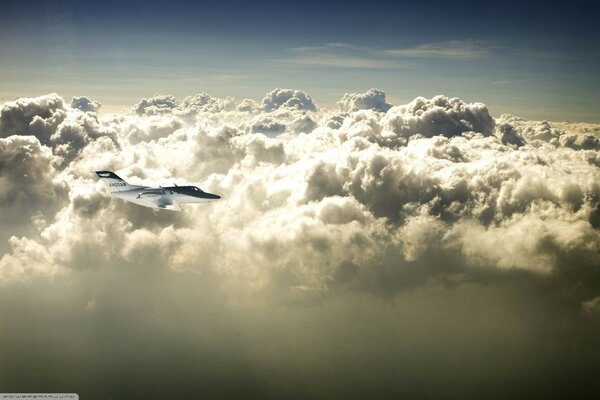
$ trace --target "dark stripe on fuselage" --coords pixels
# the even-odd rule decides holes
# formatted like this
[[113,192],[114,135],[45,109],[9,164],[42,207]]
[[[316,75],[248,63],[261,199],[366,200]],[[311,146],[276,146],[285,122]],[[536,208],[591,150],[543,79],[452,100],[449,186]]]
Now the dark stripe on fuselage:
[[175,186],[173,187],[163,187],[163,189],[176,193],[180,194],[194,197],[198,198],[211,199],[220,199],[221,197],[215,194],[207,193],[194,186]]

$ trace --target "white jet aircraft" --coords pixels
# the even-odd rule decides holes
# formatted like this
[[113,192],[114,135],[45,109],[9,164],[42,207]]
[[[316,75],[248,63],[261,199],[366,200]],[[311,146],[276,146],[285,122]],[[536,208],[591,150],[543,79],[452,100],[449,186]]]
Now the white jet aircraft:
[[181,211],[180,205],[184,203],[204,203],[214,201],[221,198],[219,195],[207,193],[195,186],[183,186],[163,187],[155,188],[143,186],[131,185],[111,171],[96,171],[96,173],[107,185],[112,196],[140,205],[153,208],[165,209],[175,211]]

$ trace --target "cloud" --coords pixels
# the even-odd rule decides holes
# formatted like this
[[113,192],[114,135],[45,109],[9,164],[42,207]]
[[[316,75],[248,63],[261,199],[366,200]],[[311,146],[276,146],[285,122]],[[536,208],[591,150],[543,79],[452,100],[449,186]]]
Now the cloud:
[[551,123],[547,121],[529,121],[507,114],[503,114],[499,120],[503,123],[506,130],[506,134],[512,137],[512,142],[519,143],[525,141],[529,144],[535,146],[543,146],[549,144],[554,146],[567,147],[579,150],[600,150],[600,135],[595,124],[586,124]]
[[130,112],[139,115],[158,115],[171,114],[183,117],[206,113],[210,114],[222,111],[232,111],[235,107],[234,99],[230,97],[223,99],[212,96],[206,93],[201,93],[185,97],[181,103],[172,96],[166,95],[156,95],[147,99],[143,99],[131,108]]
[[[4,243],[0,266],[0,315],[14,327],[0,338],[0,345],[8,350],[0,358],[22,360],[0,370],[21,389],[33,378],[41,388],[64,382],[98,397],[135,397],[145,381],[162,396],[161,388],[179,381],[178,393],[198,391],[210,397],[238,397],[241,392],[282,397],[297,390],[301,397],[349,395],[345,385],[330,385],[358,376],[357,397],[365,397],[381,384],[397,394],[442,396],[447,387],[424,393],[422,383],[442,370],[451,372],[451,393],[471,393],[474,376],[496,390],[500,397],[515,397],[515,387],[534,374],[546,378],[555,393],[573,393],[572,378],[589,383],[585,370],[596,361],[597,298],[600,292],[600,176],[596,125],[530,121],[506,114],[495,120],[484,105],[447,97],[417,98],[407,104],[390,106],[381,90],[345,94],[338,110],[318,109],[311,97],[300,90],[274,89],[260,102],[217,98],[202,93],[180,101],[168,95],[141,100],[130,113],[101,115],[66,105],[56,94],[2,104],[0,143],[0,233]],[[112,169],[136,185],[193,184],[222,196],[220,201],[174,213],[153,210],[114,200],[93,174],[96,169]],[[207,382],[238,381],[239,393],[225,387],[197,388],[198,377]],[[561,375],[560,363],[547,361],[568,360],[579,367],[559,383],[549,378]],[[581,354],[564,349],[565,339],[580,346]],[[549,393],[546,381],[531,390],[540,396]],[[26,359],[33,360],[41,372],[32,378]],[[335,366],[325,379],[323,364]],[[39,323],[48,328],[42,333],[31,328]],[[45,365],[65,365],[51,371]]]
[[287,51],[291,55],[277,61],[289,64],[307,65],[311,66],[322,67],[350,68],[363,69],[380,69],[393,68],[401,66],[398,62],[391,61],[373,56],[370,52],[363,48],[343,43],[330,43],[322,46],[309,46],[292,48]]
[[331,54],[323,54],[314,52],[310,52],[281,60],[280,61],[291,64],[296,64],[313,66],[345,68],[368,69],[372,69],[393,68],[395,65],[388,61],[369,58],[354,57]]
[[11,135],[34,135],[44,144],[49,143],[50,137],[58,125],[65,119],[67,111],[66,106],[63,99],[55,93],[50,95],[31,98],[22,98],[15,101],[4,103],[0,109],[0,137],[7,137]]
[[203,93],[192,96],[186,97],[183,101],[182,108],[190,110],[194,110],[197,112],[216,112],[233,109],[235,106],[232,98],[222,99],[215,98],[206,93]]
[[106,136],[116,141],[116,130],[109,124],[100,123],[96,114],[83,111],[77,107],[73,108],[66,106],[64,100],[56,94],[31,98],[25,98],[4,104],[0,110],[0,137],[6,138],[15,135],[23,136],[32,135],[43,145],[51,147],[53,154],[59,157],[55,162],[58,167],[63,166],[76,157],[81,150],[94,139]]
[[582,309],[585,314],[593,316],[600,314],[600,296],[599,296],[583,302],[582,305]]
[[459,135],[466,132],[476,132],[487,136],[493,134],[495,123],[484,104],[480,103],[467,104],[457,98],[448,98],[444,96],[437,96],[431,99],[417,98],[407,105],[394,107],[390,109],[381,121],[383,125],[400,137],[409,137],[415,134],[419,134],[425,137],[431,137],[441,135],[448,137]]
[[19,238],[12,236],[9,241],[11,248],[11,256],[4,255],[0,260],[0,282],[3,283],[7,281],[18,281],[24,279],[29,279],[38,277],[45,278],[50,278],[59,277],[67,273],[68,269],[53,262],[46,247],[33,240],[28,239],[24,237],[19,239]]
[[[386,69],[413,68],[415,61],[408,61],[415,59],[427,59],[432,58],[454,60],[473,60],[485,58],[490,56],[495,47],[485,42],[472,40],[451,40],[446,42],[422,44],[410,47],[374,50],[346,43],[329,43],[319,46],[304,46],[287,49],[288,56],[275,61],[291,64],[312,66],[359,69]],[[510,83],[509,81],[500,81],[493,84],[503,84]]]
[[[25,188],[40,191],[27,195],[35,208],[43,201],[63,206],[61,213],[46,216],[41,235],[49,248],[69,249],[72,245],[53,230],[95,229],[82,224],[82,215],[92,219],[101,214],[108,195],[92,196],[90,191],[95,181],[89,172],[98,169],[123,169],[124,174],[148,184],[181,177],[205,182],[206,188],[222,194],[225,200],[215,205],[201,221],[220,220],[211,230],[236,233],[241,250],[228,248],[220,268],[235,272],[237,261],[253,248],[252,276],[265,288],[274,284],[274,274],[283,261],[293,274],[287,277],[288,287],[310,287],[327,289],[339,266],[355,265],[355,285],[368,287],[374,284],[370,277],[373,270],[399,270],[398,289],[414,279],[416,285],[427,266],[412,278],[410,268],[376,256],[385,247],[409,263],[426,263],[430,253],[457,258],[457,267],[476,277],[475,264],[490,270],[525,270],[535,275],[561,274],[563,260],[572,250],[593,260],[598,238],[593,222],[600,190],[589,178],[598,172],[590,162],[595,146],[593,133],[560,130],[547,123],[532,123],[505,114],[496,123],[484,105],[441,96],[430,99],[418,98],[407,104],[393,107],[385,101],[385,94],[379,90],[343,95],[341,113],[319,112],[309,95],[298,90],[276,89],[266,95],[259,110],[257,104],[244,100],[250,111],[238,109],[232,99],[216,99],[204,93],[179,101],[168,95],[143,100],[134,107],[136,115],[96,117],[68,107],[45,145],[27,136],[9,136],[4,154],[8,166],[25,141],[39,152],[28,156],[39,162],[40,172],[21,172],[11,167],[12,178],[31,173],[36,182]],[[163,237],[157,225],[144,230],[144,221],[135,219],[133,225],[115,228],[124,239],[115,254],[128,253],[137,246],[128,242]],[[340,207],[355,207],[348,215],[363,217],[341,223],[344,218],[320,218],[324,215],[346,215],[347,211],[332,211]],[[5,190],[5,205],[17,207],[17,191]],[[184,243],[174,242],[160,252],[170,259]],[[50,201],[44,185],[60,176],[60,182]],[[429,226],[435,237],[424,236],[416,226]],[[561,166],[568,164],[581,173],[566,175]],[[43,177],[47,163],[55,166],[51,176]],[[62,104],[53,97],[36,102]],[[226,217],[227,210],[239,208],[235,216]],[[338,237],[340,224],[349,238]],[[188,265],[184,251],[176,259]],[[494,243],[502,237],[505,248]],[[161,250],[161,240],[151,245]],[[184,229],[200,229],[196,223]],[[61,197],[66,189],[70,201]],[[85,186],[85,195],[76,194]],[[169,235],[178,237],[177,228]],[[287,249],[273,253],[275,247]]]
[[179,102],[172,96],[164,95],[156,95],[152,97],[147,99],[145,98],[132,107],[131,112],[140,115],[147,115],[160,114],[167,113],[179,106]]
[[338,105],[342,111],[356,111],[360,109],[372,109],[376,111],[386,112],[392,105],[386,102],[385,95],[383,91],[373,88],[364,93],[346,93],[338,103]]
[[94,101],[82,96],[83,97],[73,97],[71,101],[71,107],[76,108],[82,111],[87,112],[92,112],[97,113],[101,106],[101,103]]
[[303,92],[298,90],[284,89],[275,89],[267,94],[262,100],[262,105],[265,111],[271,111],[282,108],[293,108],[308,111],[316,111],[316,106],[310,96]]
[[166,137],[174,133],[179,129],[183,127],[183,123],[181,119],[173,115],[158,116],[152,115],[144,118],[134,119],[121,124],[121,131],[123,136],[127,137],[130,143],[133,144],[155,140]]
[[250,112],[258,110],[260,106],[257,102],[251,99],[243,99],[237,106],[237,110],[239,111]]
[[6,206],[19,206],[27,202],[42,202],[53,197],[53,182],[56,175],[55,165],[59,160],[48,147],[42,145],[34,136],[16,136],[0,139],[0,173],[2,177],[2,204]]
[[384,52],[386,55],[399,57],[418,58],[437,58],[466,60],[483,58],[489,55],[491,48],[477,41],[469,41],[453,40],[448,42],[438,43],[424,44],[412,47],[388,50]]

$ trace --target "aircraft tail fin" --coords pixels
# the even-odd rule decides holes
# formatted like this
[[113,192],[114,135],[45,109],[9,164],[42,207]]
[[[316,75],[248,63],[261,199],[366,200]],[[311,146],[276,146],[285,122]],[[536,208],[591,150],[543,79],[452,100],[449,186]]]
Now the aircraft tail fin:
[[95,171],[99,178],[105,182],[110,192],[115,192],[127,190],[132,187],[126,181],[121,178],[111,171]]

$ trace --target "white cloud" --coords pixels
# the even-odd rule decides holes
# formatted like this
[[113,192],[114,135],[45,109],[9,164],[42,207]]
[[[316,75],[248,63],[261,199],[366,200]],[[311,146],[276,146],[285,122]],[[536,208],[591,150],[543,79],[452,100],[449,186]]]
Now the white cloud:
[[199,112],[215,112],[232,110],[236,107],[232,98],[220,99],[213,97],[206,93],[202,93],[193,96],[189,96],[184,99],[181,105],[182,109],[192,110]]
[[179,106],[179,102],[172,96],[164,95],[156,95],[152,97],[147,99],[145,98],[132,107],[131,112],[140,115],[145,115],[160,114],[167,113]]
[[469,41],[453,40],[448,42],[438,43],[424,44],[412,47],[388,50],[384,53],[391,56],[415,58],[434,58],[461,59],[465,60],[482,58],[489,55],[491,47],[487,46],[482,43],[475,41]]
[[504,124],[506,132],[501,132],[501,135],[508,135],[514,143],[525,142],[534,146],[541,146],[548,145],[566,147],[572,148],[578,150],[600,150],[600,133],[598,129],[598,125],[579,123],[559,123],[544,121],[530,121],[504,113],[499,119],[500,123]]
[[417,98],[408,104],[391,108],[381,121],[384,126],[398,136],[407,138],[415,134],[419,134],[425,137],[430,137],[441,135],[448,137],[459,135],[466,132],[476,132],[487,136],[493,134],[495,123],[484,104],[480,103],[467,104],[457,98],[448,98],[444,96],[437,96],[431,99]]
[[93,101],[83,96],[81,97],[73,97],[71,101],[71,107],[76,108],[82,111],[87,112],[98,112],[101,106],[101,102]]
[[348,68],[367,69],[373,69],[392,68],[396,65],[388,61],[364,57],[365,58],[330,54],[325,54],[313,52],[297,55],[280,61],[285,63],[326,67]]
[[[83,394],[102,376],[98,397],[136,397],[137,391],[101,392],[106,385],[118,384],[126,373],[130,388],[165,388],[181,375],[181,387],[192,387],[197,381],[228,382],[241,376],[244,393],[273,391],[273,397],[289,397],[300,379],[318,383],[325,364],[342,373],[331,378],[342,383],[352,376],[403,390],[396,396],[422,397],[422,377],[439,376],[439,367],[450,374],[468,398],[474,378],[484,379],[504,397],[512,383],[529,376],[561,377],[564,359],[578,366],[582,353],[591,354],[577,376],[596,363],[600,251],[600,157],[594,141],[600,131],[597,125],[530,121],[506,115],[494,121],[484,105],[438,96],[388,108],[383,92],[345,95],[342,110],[318,109],[310,96],[300,91],[276,89],[259,102],[219,99],[203,94],[180,101],[169,96],[140,101],[134,113],[101,115],[66,106],[55,94],[3,104],[0,146],[0,272],[2,324],[10,327],[0,338],[3,350],[0,372],[29,388],[33,361],[46,382],[67,382]],[[111,168],[133,183],[156,185],[192,183],[223,196],[218,202],[187,207],[180,213],[152,210],[113,199],[92,171]],[[348,397],[346,393],[321,381],[324,397]],[[565,351],[564,340],[580,345],[581,352]],[[227,389],[218,388],[203,397],[226,397]],[[367,383],[357,397],[369,398],[373,386]],[[275,387],[264,384],[278,377]],[[521,363],[524,357],[540,364]]]
[[351,68],[364,69],[382,69],[400,67],[400,63],[378,57],[375,57],[369,52],[362,48],[348,44],[340,43],[331,43],[321,46],[309,46],[292,48],[288,50],[289,56],[278,61],[283,63],[305,65],[321,67]]
[[19,238],[12,236],[9,241],[11,247],[11,251],[10,255],[6,254],[0,258],[0,284],[10,282],[26,280],[39,277],[49,279],[66,275],[69,271],[66,267],[56,264],[49,253],[47,247],[33,240],[25,238]]
[[55,93],[50,95],[31,98],[22,98],[15,101],[4,103],[0,109],[0,137],[7,137],[11,135],[34,135],[44,144],[48,143],[51,135],[59,124],[63,121],[66,116],[67,110],[63,99]]
[[316,111],[316,106],[310,96],[303,92],[298,90],[284,89],[274,89],[263,98],[262,105],[265,111],[271,111],[282,108],[292,108],[309,111]]
[[[600,244],[597,219],[600,190],[594,128],[533,122],[505,115],[495,122],[484,105],[438,96],[393,107],[385,101],[385,93],[374,89],[362,94],[346,94],[340,102],[343,112],[319,110],[309,95],[298,90],[274,89],[259,104],[245,99],[238,107],[232,99],[217,99],[203,93],[180,101],[168,95],[143,100],[134,107],[135,114],[99,116],[63,106],[55,95],[36,99],[33,104],[57,104],[54,108],[32,106],[30,98],[2,106],[12,113],[3,126],[10,127],[61,113],[55,123],[48,123],[45,144],[29,136],[10,136],[2,149],[2,180],[12,184],[3,188],[3,210],[25,205],[12,200],[27,191],[29,219],[10,220],[4,231],[23,235],[10,240],[14,249],[3,257],[4,280],[77,271],[100,264],[149,264],[156,268],[215,273],[227,280],[242,282],[253,290],[276,291],[281,296],[296,296],[291,288],[303,287],[320,296],[344,287],[391,291],[458,274],[476,280],[491,272],[523,271],[534,276],[558,276],[565,287],[578,286],[564,271],[571,259],[578,259],[579,268],[594,268]],[[137,183],[156,184],[193,182],[224,197],[207,207],[190,208],[182,214],[158,213],[111,199],[91,173],[98,169],[113,169]],[[48,270],[24,268],[26,253],[14,250],[26,246],[42,250],[52,262]],[[446,272],[435,267],[441,258],[452,264]],[[26,164],[13,161],[26,155],[32,161]],[[378,279],[381,274],[389,275],[384,287]],[[33,227],[28,231],[17,229],[17,225]],[[214,260],[214,249],[219,249],[219,261]],[[54,182],[53,191],[48,191],[48,182]]]
[[373,88],[364,93],[346,93],[338,103],[338,105],[342,111],[356,111],[360,109],[372,109],[376,111],[386,112],[392,105],[386,102],[385,93],[377,89]]
[[[410,47],[386,49],[377,49],[367,48],[345,43],[329,43],[318,46],[304,46],[287,49],[287,56],[275,61],[291,64],[321,67],[349,68],[354,69],[391,69],[414,68],[418,59],[426,59],[433,58],[455,60],[472,60],[485,58],[491,56],[495,47],[485,42],[473,40],[452,40],[445,42],[420,44]],[[493,84],[504,84],[509,81],[500,81]]]

